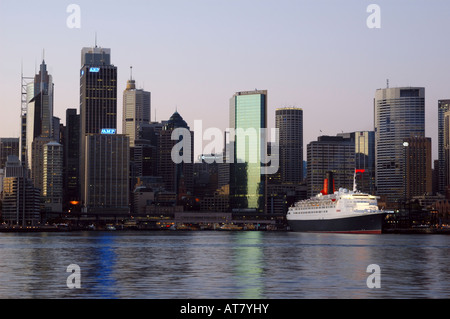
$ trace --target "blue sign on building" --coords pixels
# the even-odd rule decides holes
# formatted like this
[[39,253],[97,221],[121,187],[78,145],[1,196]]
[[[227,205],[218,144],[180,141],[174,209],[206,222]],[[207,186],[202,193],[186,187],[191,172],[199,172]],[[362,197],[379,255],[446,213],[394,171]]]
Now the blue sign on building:
[[88,70],[91,72],[95,72],[95,73],[100,71],[100,68],[96,67],[92,67]]
[[103,128],[102,130],[101,128],[101,134],[116,134],[116,129],[107,128]]

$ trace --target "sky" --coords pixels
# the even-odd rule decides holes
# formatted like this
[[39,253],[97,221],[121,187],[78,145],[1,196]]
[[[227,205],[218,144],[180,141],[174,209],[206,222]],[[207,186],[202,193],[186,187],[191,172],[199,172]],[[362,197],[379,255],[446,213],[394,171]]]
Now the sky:
[[[268,90],[268,125],[273,128],[276,108],[294,106],[303,108],[304,124],[304,147],[319,136],[363,130],[373,130],[373,101],[376,89],[385,88],[389,79],[389,87],[412,86],[426,87],[426,136],[432,138],[433,158],[437,160],[437,100],[450,98],[450,54],[449,25],[450,0],[174,0],[82,1],[72,0],[10,1],[0,0],[0,137],[18,137],[20,129],[21,72],[26,76],[33,76],[44,58],[55,85],[55,114],[65,123],[66,108],[79,108],[79,79],[82,48],[94,46],[96,33],[98,47],[111,48],[112,63],[118,67],[118,128],[120,133],[122,120],[122,94],[132,66],[137,87],[152,92],[152,121],[167,120],[176,109],[193,129],[194,120],[203,120],[203,128],[216,127],[223,130],[229,127],[229,100],[236,91]],[[380,7],[380,28],[369,28],[366,21],[372,13],[366,10],[371,3]],[[67,22],[74,12],[66,9],[73,3],[79,7],[79,25],[71,28]]]

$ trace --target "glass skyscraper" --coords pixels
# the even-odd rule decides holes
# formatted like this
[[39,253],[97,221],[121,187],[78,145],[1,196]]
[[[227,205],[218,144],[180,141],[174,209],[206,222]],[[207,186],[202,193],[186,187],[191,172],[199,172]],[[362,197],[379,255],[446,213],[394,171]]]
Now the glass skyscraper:
[[406,172],[405,159],[406,154],[404,142],[409,138],[414,137],[425,137],[425,88],[419,87],[400,87],[396,88],[377,89],[375,96],[374,103],[375,127],[375,147],[376,169],[376,179],[377,195],[386,195],[386,200],[391,203],[404,200],[405,195],[405,185],[404,180]]
[[262,169],[263,165],[261,161],[266,153],[266,140],[262,133],[262,128],[267,128],[267,90],[254,90],[256,91],[238,92],[230,99],[230,128],[234,130],[234,134],[229,134],[233,155],[230,159],[233,159],[230,170],[230,201],[231,207],[234,211],[249,212],[265,212],[266,179],[266,175],[262,174]]

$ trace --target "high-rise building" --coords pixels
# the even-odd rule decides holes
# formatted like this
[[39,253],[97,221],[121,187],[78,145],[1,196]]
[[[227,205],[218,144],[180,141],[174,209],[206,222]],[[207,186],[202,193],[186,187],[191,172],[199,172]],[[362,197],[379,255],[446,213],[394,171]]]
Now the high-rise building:
[[450,185],[450,167],[449,169],[450,161],[450,110],[444,113],[443,135],[444,162],[445,167],[444,171],[445,171],[444,181],[445,189],[446,190],[444,194],[447,196],[448,195],[448,191],[447,191]]
[[[185,121],[178,112],[175,112],[166,123],[159,133],[158,150],[157,173],[163,178],[165,190],[169,192],[176,193],[178,200],[180,200],[193,192],[193,173],[194,151],[194,138],[193,133]],[[182,161],[179,163],[175,163],[172,158],[172,151],[175,145],[179,143],[183,139],[172,140],[172,134],[175,129],[186,129],[190,136],[190,158],[189,161]],[[186,154],[189,150],[183,149],[182,151],[182,155]]]
[[111,64],[111,49],[100,48],[96,46],[92,48],[83,48],[81,53],[80,104],[80,171],[81,203],[83,211],[105,214],[126,213],[129,209],[129,138],[122,134],[117,134],[117,67]]
[[63,145],[53,141],[52,142],[46,143],[43,148],[43,167],[42,194],[44,202],[45,211],[58,212],[62,212],[63,190]]
[[44,166],[44,149],[46,144],[55,140],[53,138],[45,137],[39,137],[35,138],[31,146],[32,154],[31,165],[30,169],[31,173],[31,178],[33,182],[34,186],[40,190],[42,196],[43,187],[44,187],[43,183],[44,173],[45,173]]
[[32,145],[34,140],[39,137],[48,138],[53,138],[54,134],[53,125],[54,121],[53,116],[54,102],[54,86],[51,75],[47,72],[47,66],[44,60],[40,66],[39,73],[35,75],[34,82],[28,84],[27,89],[27,97],[26,130],[27,167],[31,169],[33,156],[32,151]]
[[139,138],[139,130],[141,126],[150,123],[151,103],[151,93],[143,90],[144,89],[136,89],[135,79],[134,81],[131,77],[127,82],[127,86],[123,94],[123,120],[122,133],[130,137],[130,146],[134,148],[135,140]]
[[279,129],[279,168],[278,172],[282,183],[290,183],[297,184],[303,181],[303,110],[300,108],[280,108],[276,110],[276,128]]
[[406,200],[410,200],[413,196],[422,196],[426,194],[431,195],[432,191],[432,159],[431,138],[421,137],[411,137],[406,139],[405,138],[404,146],[406,165],[405,177],[404,182],[405,182]]
[[64,193],[63,208],[68,209],[72,207],[77,207],[80,203],[81,198],[80,191],[79,175],[80,159],[80,117],[76,109],[66,109],[66,124],[64,132],[64,185],[63,189]]
[[40,191],[34,187],[32,182],[28,176],[28,170],[23,166],[18,157],[14,155],[10,155],[7,160],[4,174],[2,200],[2,217],[5,222],[10,225],[27,226],[37,225],[40,220]]
[[128,213],[129,209],[129,138],[122,134],[87,134],[85,143],[86,147],[84,160],[86,169],[83,173],[85,182],[82,186],[82,198],[84,206],[84,211],[88,213],[105,214],[119,214]]
[[[87,134],[100,134],[102,129],[117,129],[117,67],[111,64],[111,50],[106,48],[100,48],[96,46],[92,48],[83,48],[81,52],[80,93],[80,172],[84,172],[85,143]],[[83,185],[83,174],[81,174],[81,182]]]
[[450,110],[450,99],[446,99],[444,100],[439,100],[438,103],[438,159],[439,163],[438,167],[438,185],[437,192],[444,194],[446,193],[447,182],[446,178],[447,172],[447,168],[448,164],[445,159],[444,138],[444,116],[446,112]]
[[19,138],[0,138],[0,169],[4,168],[6,164],[7,158],[10,155],[14,155],[19,157]]
[[375,94],[374,104],[375,126],[375,149],[376,171],[376,180],[377,194],[386,196],[387,203],[401,202],[404,198],[404,188],[405,154],[403,144],[407,138],[414,137],[425,137],[425,88],[419,87],[400,87],[394,88],[378,89]]
[[327,172],[332,171],[335,183],[335,189],[344,188],[352,190],[353,186],[355,169],[355,142],[350,138],[345,138],[342,136],[320,136],[317,141],[310,142],[307,146],[307,193],[309,198],[320,193],[324,188],[324,182]]
[[267,142],[261,129],[267,129],[267,90],[254,90],[256,91],[238,92],[230,99],[230,127],[235,133],[229,135],[229,141],[233,150],[232,162],[230,168],[230,205],[233,211],[252,212],[267,212],[266,205],[267,179],[267,175],[263,174],[263,163],[267,148]]

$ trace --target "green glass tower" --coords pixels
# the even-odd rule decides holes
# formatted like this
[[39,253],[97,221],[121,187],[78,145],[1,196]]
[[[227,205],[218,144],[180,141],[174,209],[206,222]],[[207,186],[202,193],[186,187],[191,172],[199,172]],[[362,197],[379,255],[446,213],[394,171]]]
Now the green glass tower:
[[266,212],[266,175],[262,174],[262,159],[266,150],[266,140],[261,128],[267,129],[267,90],[262,91],[257,90],[245,92],[237,92],[230,100],[230,128],[235,131],[230,136],[231,148],[233,152],[229,159],[233,159],[230,170],[230,202],[232,210],[236,212],[250,212],[261,213]]

